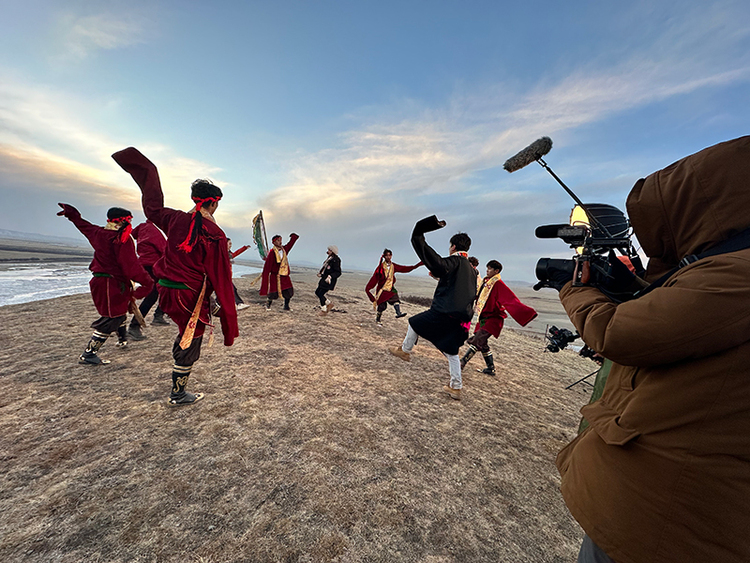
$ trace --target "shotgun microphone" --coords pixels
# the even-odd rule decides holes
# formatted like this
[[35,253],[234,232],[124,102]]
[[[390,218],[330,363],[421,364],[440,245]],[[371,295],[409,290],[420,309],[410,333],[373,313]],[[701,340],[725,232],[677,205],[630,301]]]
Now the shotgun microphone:
[[509,172],[513,172],[522,168],[535,161],[537,161],[550,152],[552,145],[552,140],[548,137],[544,136],[535,141],[512,157],[507,160],[502,167]]

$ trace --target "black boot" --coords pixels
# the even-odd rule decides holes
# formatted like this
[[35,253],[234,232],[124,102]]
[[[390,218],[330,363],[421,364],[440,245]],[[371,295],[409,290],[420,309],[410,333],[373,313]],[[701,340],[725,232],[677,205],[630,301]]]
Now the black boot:
[[118,342],[114,345],[117,347],[126,347],[128,342],[127,341],[127,325],[125,321],[117,328]]
[[147,336],[143,334],[140,324],[134,318],[127,332],[127,336],[131,339],[137,341],[146,340]]
[[381,326],[382,326],[381,320],[382,316],[382,311],[377,311],[376,319],[376,323]]
[[407,316],[407,314],[400,311],[400,303],[397,303],[393,305],[396,312],[396,318],[401,318]]
[[492,376],[496,375],[494,364],[494,360],[492,352],[489,352],[485,354],[483,353],[484,358],[487,365],[486,369],[480,370],[479,369],[476,371]]
[[110,360],[103,360],[98,357],[98,351],[110,335],[95,331],[83,354],[79,358],[79,363],[83,364],[100,365],[109,364]]
[[284,301],[283,311],[291,311],[290,306],[290,299],[292,298],[286,298],[285,296]]
[[174,365],[172,375],[173,384],[168,403],[171,406],[177,406],[191,404],[196,402],[203,398],[203,393],[192,394],[185,390],[191,372],[192,366],[182,366]]
[[165,319],[164,312],[157,306],[152,323],[150,324],[155,325],[167,326],[171,324]]
[[477,351],[477,348],[470,344],[469,348],[461,359],[460,362],[461,369],[463,369],[469,361],[470,361]]
[[266,306],[266,310],[270,310],[273,300],[269,298],[267,301]]

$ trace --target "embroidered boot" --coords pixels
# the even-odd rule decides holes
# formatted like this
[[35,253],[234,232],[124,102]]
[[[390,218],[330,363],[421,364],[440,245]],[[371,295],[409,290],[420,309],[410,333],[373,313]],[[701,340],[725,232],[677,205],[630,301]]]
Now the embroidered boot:
[[487,366],[486,368],[482,370],[478,369],[476,370],[480,372],[492,376],[496,375],[494,364],[494,359],[491,351],[487,353],[483,353],[484,358]]
[[382,326],[381,317],[382,319],[382,311],[377,311],[376,318],[376,323],[378,326]]
[[477,351],[477,348],[470,344],[469,348],[459,362],[462,370],[466,365],[473,357]]
[[83,354],[79,358],[79,364],[102,365],[109,364],[110,360],[103,360],[97,356],[98,351],[110,335],[95,331]]
[[118,342],[114,345],[117,347],[126,347],[128,342],[127,339],[127,326],[125,321],[117,328]]
[[185,390],[191,372],[192,366],[179,366],[175,364],[173,367],[172,378],[173,384],[170,396],[168,402],[168,406],[178,406],[192,404],[202,399],[204,395],[201,393],[192,394]]

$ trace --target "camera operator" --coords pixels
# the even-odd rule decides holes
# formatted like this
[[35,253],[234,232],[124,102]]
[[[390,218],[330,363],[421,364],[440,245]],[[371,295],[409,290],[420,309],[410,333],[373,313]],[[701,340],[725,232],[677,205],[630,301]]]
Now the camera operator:
[[565,502],[586,533],[578,561],[631,563],[654,562],[750,562],[750,283],[750,251],[742,233],[750,226],[750,135],[704,149],[638,181],[627,198],[627,209],[633,229],[649,259],[645,281],[652,282],[669,273],[640,297],[617,304],[594,286],[572,287],[569,273],[553,272],[550,285],[559,289],[561,302],[586,345],[614,362],[601,399],[580,410],[591,426],[560,452],[557,459]]

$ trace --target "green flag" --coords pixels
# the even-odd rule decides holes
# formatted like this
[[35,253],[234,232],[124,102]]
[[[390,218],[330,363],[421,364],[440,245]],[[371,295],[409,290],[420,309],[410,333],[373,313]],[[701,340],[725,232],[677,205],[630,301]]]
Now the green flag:
[[252,220],[253,240],[254,240],[261,258],[265,260],[268,253],[264,240],[264,230],[262,211]]

